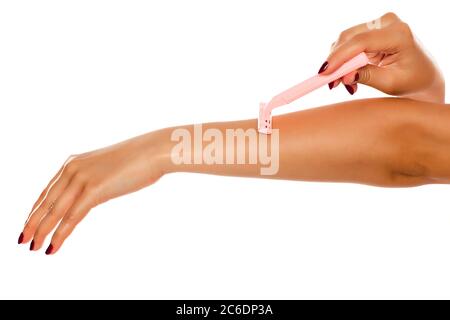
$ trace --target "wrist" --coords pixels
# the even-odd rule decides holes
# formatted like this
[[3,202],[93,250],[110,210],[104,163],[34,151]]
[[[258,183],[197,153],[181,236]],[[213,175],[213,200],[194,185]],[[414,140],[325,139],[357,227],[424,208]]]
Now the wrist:
[[174,166],[171,160],[171,152],[173,145],[171,140],[171,136],[172,128],[166,128],[151,132],[147,134],[148,146],[148,151],[151,165],[157,168],[158,171],[163,175],[167,173],[174,172]]

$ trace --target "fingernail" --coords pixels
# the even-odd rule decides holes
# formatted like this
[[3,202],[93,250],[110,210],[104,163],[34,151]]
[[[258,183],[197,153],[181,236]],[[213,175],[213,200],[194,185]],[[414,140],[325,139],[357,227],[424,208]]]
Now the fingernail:
[[328,86],[331,91],[334,87],[334,82],[330,82],[332,83],[328,83]]
[[328,67],[328,65],[329,65],[327,61],[325,61],[319,70],[318,74],[319,74],[325,71]]
[[22,232],[19,237],[18,240],[18,244],[22,244],[24,237],[24,236],[23,232]]
[[53,249],[53,245],[51,243],[46,250],[45,253],[46,255],[50,255],[52,253]]
[[355,75],[354,82],[357,82],[359,79],[360,78],[359,73],[356,73]]
[[348,85],[345,85],[346,90],[352,95],[354,94],[354,90],[352,86]]
[[32,242],[31,242],[29,250],[32,251],[34,250],[35,243],[33,239]]

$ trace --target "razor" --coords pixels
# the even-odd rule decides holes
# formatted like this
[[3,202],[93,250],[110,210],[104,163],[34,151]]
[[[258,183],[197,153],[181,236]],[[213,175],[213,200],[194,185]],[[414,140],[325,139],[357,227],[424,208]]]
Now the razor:
[[328,75],[323,75],[319,74],[312,77],[286,90],[275,96],[267,103],[260,103],[258,122],[258,132],[265,134],[271,134],[272,130],[272,110],[279,107],[286,105],[319,88],[324,85],[332,82],[354,71],[367,65],[369,62],[367,55],[363,52],[343,64],[342,66],[332,73]]

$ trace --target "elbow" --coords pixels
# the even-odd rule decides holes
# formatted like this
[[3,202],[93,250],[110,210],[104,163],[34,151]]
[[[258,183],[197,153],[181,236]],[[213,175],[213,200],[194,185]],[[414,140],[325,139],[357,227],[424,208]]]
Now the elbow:
[[389,182],[393,187],[411,187],[434,183],[440,180],[433,178],[433,173],[436,160],[436,143],[430,133],[422,125],[410,124],[403,124],[394,130],[394,134],[390,139],[391,150],[389,158],[387,162]]

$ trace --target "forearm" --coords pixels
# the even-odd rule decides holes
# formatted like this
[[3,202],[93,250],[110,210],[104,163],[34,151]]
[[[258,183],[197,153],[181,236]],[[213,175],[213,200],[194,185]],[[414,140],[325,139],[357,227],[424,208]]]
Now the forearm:
[[[257,124],[256,120],[205,124],[195,129],[193,125],[166,129],[159,132],[160,149],[163,171],[168,172],[193,172],[226,175],[316,181],[351,182],[385,186],[405,186],[436,182],[446,182],[449,175],[449,168],[450,153],[446,151],[446,144],[450,145],[450,131],[449,112],[446,106],[400,99],[374,99],[349,102],[277,116],[273,118],[273,127],[279,130],[279,160],[275,152],[262,152],[268,156],[264,165],[258,157],[257,163],[251,163],[250,154],[255,147],[261,154],[261,141],[267,136],[256,134],[257,140],[247,138],[245,148],[245,163],[237,163],[237,154],[243,150],[241,145],[227,143],[227,131],[244,130],[256,130]],[[213,153],[213,159],[207,159],[213,139],[204,141],[210,130],[215,134],[220,133],[223,138],[222,145],[213,145],[220,148],[219,155]],[[190,133],[190,147],[180,154],[180,145],[183,139],[174,139],[174,131],[182,129]],[[274,135],[268,137],[269,150],[277,145]],[[263,168],[274,174],[261,174]],[[226,161],[230,154],[234,154],[233,161]],[[178,163],[173,159],[174,153],[178,155]],[[180,163],[180,157],[188,161]]]

